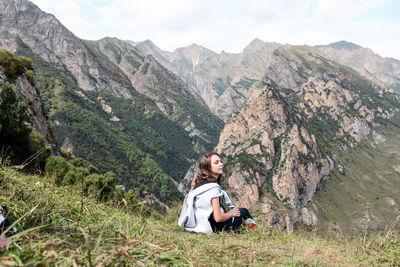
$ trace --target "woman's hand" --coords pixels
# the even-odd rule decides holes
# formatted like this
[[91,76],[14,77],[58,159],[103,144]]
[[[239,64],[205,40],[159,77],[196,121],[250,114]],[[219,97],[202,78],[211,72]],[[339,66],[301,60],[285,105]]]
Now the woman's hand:
[[233,216],[230,217],[236,217],[240,216],[240,212],[239,208],[236,207],[232,209],[227,213],[229,213]]
[[223,222],[233,217],[240,216],[240,212],[238,208],[234,208],[230,210],[230,211],[226,213],[222,213],[221,210],[219,202],[219,198],[214,198],[210,200],[213,208],[213,217],[216,222]]

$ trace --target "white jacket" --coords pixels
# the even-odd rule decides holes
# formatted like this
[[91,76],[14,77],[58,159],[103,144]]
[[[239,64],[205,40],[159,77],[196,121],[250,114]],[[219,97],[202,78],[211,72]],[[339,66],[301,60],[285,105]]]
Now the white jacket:
[[208,220],[213,211],[213,208],[211,202],[211,198],[222,197],[225,204],[230,204],[230,200],[226,192],[216,183],[209,183],[203,185],[188,193],[185,197],[182,209],[180,216],[178,220],[178,225],[182,227],[187,231],[191,232],[206,233],[214,233]]

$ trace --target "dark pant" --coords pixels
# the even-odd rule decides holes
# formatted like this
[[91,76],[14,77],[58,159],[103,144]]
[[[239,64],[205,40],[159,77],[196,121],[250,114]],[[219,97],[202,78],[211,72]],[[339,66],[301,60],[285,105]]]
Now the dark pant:
[[228,231],[237,230],[242,223],[242,221],[248,219],[248,218],[252,218],[249,212],[246,208],[240,208],[240,216],[236,217],[233,217],[224,222],[220,222],[218,223],[214,221],[212,213],[209,220],[211,225],[214,232],[221,231]]

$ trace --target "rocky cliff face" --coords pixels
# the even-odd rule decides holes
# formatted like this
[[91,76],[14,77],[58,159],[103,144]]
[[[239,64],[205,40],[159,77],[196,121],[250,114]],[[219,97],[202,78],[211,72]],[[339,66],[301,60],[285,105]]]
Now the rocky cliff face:
[[333,166],[333,162],[328,158],[323,158],[316,143],[315,136],[309,133],[280,94],[277,86],[270,79],[261,83],[253,92],[244,108],[237,114],[232,117],[232,122],[226,125],[221,135],[217,150],[231,161],[228,165],[227,179],[230,193],[234,196],[237,205],[250,208],[256,204],[272,218],[277,217],[276,209],[279,202],[287,205],[287,212],[278,219],[288,221],[286,225],[289,230],[293,228],[292,223],[300,220],[302,210],[307,202],[312,198],[321,179]]
[[226,122],[230,120],[232,112],[236,111],[242,107],[253,89],[252,85],[261,79],[269,65],[271,54],[273,50],[280,46],[278,43],[266,43],[258,39],[256,39],[245,48],[241,53],[235,54],[231,54],[223,52],[219,54],[195,44],[187,47],[180,48],[172,52],[163,51],[157,47],[150,41],[141,42],[136,44],[137,48],[146,55],[152,55],[168,68],[184,80],[188,85],[199,93],[206,103],[214,113]]
[[377,117],[381,118],[398,111],[399,98],[388,89],[382,88],[369,82],[361,77],[322,57],[310,47],[295,47],[287,45],[274,51],[271,62],[263,82],[258,84],[242,109],[232,116],[232,121],[226,125],[221,134],[217,151],[228,158],[225,182],[237,204],[246,207],[257,207],[265,212],[268,225],[281,225],[292,231],[294,223],[301,222],[311,225],[317,224],[317,216],[306,207],[316,193],[322,181],[335,166],[334,154],[338,147],[343,150],[354,147],[370,133]]
[[[47,145],[51,146],[54,151],[57,147],[54,139],[53,134],[50,129],[47,115],[42,103],[40,97],[36,88],[24,73],[23,75],[18,76],[15,82],[16,87],[16,91],[20,93],[24,97],[24,101],[25,101],[29,104],[27,110],[32,124],[30,126],[42,135]],[[0,67],[0,87],[7,79],[2,67]]]

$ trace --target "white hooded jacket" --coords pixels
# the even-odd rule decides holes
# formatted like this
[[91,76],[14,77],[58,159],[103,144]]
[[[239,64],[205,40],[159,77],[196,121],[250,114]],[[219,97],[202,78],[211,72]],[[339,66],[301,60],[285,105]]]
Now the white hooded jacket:
[[211,202],[211,198],[222,197],[225,204],[230,205],[230,200],[226,192],[216,183],[209,183],[201,186],[188,193],[185,197],[182,209],[180,216],[178,220],[178,225],[182,227],[187,231],[191,232],[206,233],[214,233],[208,220],[213,211],[213,208]]

